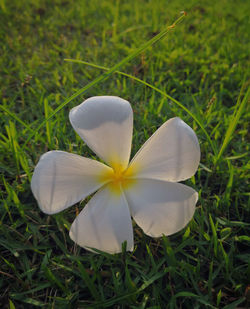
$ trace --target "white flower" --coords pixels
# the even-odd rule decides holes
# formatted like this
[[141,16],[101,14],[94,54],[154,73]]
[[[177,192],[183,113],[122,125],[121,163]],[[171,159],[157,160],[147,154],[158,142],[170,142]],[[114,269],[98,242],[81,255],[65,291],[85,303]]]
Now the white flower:
[[200,149],[197,137],[192,129],[179,118],[173,118],[164,123],[147,141],[137,153],[129,164],[133,125],[133,113],[129,102],[120,98],[111,96],[91,97],[71,110],[69,116],[71,124],[75,130],[86,143],[108,166],[100,162],[62,151],[51,151],[42,155],[35,169],[31,183],[31,189],[42,211],[48,214],[57,213],[82,200],[91,194],[95,194],[73,222],[70,231],[70,238],[81,246],[89,250],[95,248],[110,253],[121,252],[122,242],[127,241],[127,250],[132,251],[134,246],[131,216],[147,235],[154,237],[173,234],[185,227],[192,217],[194,213],[199,194],[191,188],[178,182],[189,178],[196,172],[200,158]]

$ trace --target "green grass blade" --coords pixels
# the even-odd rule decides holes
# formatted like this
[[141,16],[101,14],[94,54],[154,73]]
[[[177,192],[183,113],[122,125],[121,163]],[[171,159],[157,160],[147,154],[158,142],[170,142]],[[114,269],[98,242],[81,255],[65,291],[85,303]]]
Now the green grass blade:
[[213,221],[211,214],[209,214],[209,220],[212,232],[213,237],[214,253],[215,257],[217,257],[218,249],[218,239],[216,229],[216,227]]
[[[50,147],[51,144],[51,126],[49,121],[47,121],[46,124],[46,130],[47,140]],[[48,100],[46,97],[44,100],[44,110],[45,118],[47,119],[49,116],[49,107]]]
[[91,294],[95,300],[100,300],[100,296],[94,284],[84,267],[81,263],[80,261],[77,261],[78,266],[79,270],[80,273]]
[[64,286],[64,285],[53,273],[48,267],[45,267],[45,274],[47,278],[51,283],[56,285],[57,286],[63,291],[67,294],[68,294],[68,292],[66,286]]
[[239,298],[238,300],[234,301],[230,304],[229,304],[222,308],[225,309],[230,309],[241,308],[237,306],[242,303],[246,300],[245,297],[241,297],[243,298]]
[[150,278],[144,281],[144,283],[135,291],[130,293],[126,293],[122,295],[119,295],[104,301],[95,303],[93,307],[96,308],[96,307],[99,308],[104,307],[104,308],[112,306],[122,301],[123,300],[128,298],[134,295],[138,294],[142,292],[156,281],[164,276],[169,269],[167,268],[165,268],[165,270],[157,273]]
[[8,114],[14,119],[21,124],[27,129],[28,129],[28,130],[33,132],[33,129],[31,128],[24,122],[14,113],[13,113],[8,109],[4,106],[2,105],[0,105],[0,107],[2,110]]
[[155,36],[151,39],[143,44],[133,52],[118,63],[111,68],[106,72],[99,76],[91,82],[82,88],[78,90],[78,91],[68,98],[62,103],[46,118],[42,122],[28,137],[25,143],[23,144],[22,149],[24,148],[31,139],[40,129],[43,125],[57,113],[61,110],[69,103],[80,95],[84,93],[91,88],[96,85],[108,78],[111,74],[129,62],[149,47],[156,43],[162,39],[168,34],[170,30],[174,29],[176,25],[182,21],[186,14],[182,12],[182,15],[170,26],[161,31],[158,35]]
[[10,298],[9,301],[9,309],[15,309],[15,305],[14,304],[11,300]]
[[[248,101],[249,93],[250,89],[249,87],[243,99],[240,104],[240,99],[238,99],[238,101],[236,105],[235,110],[232,121],[230,121],[230,124],[226,132],[225,137],[219,152],[216,158],[215,164],[219,161],[226,148],[231,140],[233,136],[233,134],[239,121],[241,116],[243,113],[245,108]],[[239,106],[238,110],[237,110],[238,104]],[[241,95],[240,93],[239,98]],[[239,105],[238,103],[239,101]]]

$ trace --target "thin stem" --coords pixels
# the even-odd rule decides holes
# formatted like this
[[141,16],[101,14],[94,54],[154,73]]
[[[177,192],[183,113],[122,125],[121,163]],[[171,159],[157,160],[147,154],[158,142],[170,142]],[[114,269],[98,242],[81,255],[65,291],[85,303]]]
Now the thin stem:
[[[191,111],[178,101],[163,91],[156,87],[132,75],[119,71],[115,71],[113,72],[124,76],[134,80],[154,90],[170,100],[180,107],[187,113],[191,116],[200,127],[201,129],[204,133],[213,150],[215,157],[217,154],[217,150],[209,135],[206,130],[202,124],[198,119]],[[79,63],[91,66],[92,67],[108,71],[110,69],[109,68],[102,66],[101,66],[84,61],[71,59],[63,59],[66,61],[70,62]]]
[[118,63],[111,68],[106,72],[99,76],[91,82],[82,88],[78,90],[78,91],[68,98],[55,109],[48,117],[44,119],[40,125],[30,134],[29,135],[25,143],[23,144],[22,149],[24,148],[31,139],[41,128],[50,119],[57,113],[61,110],[69,103],[80,95],[84,93],[91,88],[96,85],[108,78],[111,74],[130,61],[145,50],[150,46],[151,46],[162,39],[167,35],[170,30],[174,29],[177,24],[179,24],[186,15],[184,11],[181,16],[170,26],[165,29],[148,41],[138,48],[133,52]]

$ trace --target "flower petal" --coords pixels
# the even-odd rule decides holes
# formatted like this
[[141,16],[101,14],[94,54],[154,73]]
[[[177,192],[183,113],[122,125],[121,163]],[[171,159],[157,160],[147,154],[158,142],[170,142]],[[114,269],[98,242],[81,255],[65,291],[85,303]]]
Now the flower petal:
[[121,252],[123,242],[127,240],[127,250],[132,251],[134,246],[132,224],[128,206],[124,194],[113,194],[108,185],[98,191],[77,217],[73,223],[70,230],[70,235],[71,239],[81,246],[91,251],[91,248],[95,248],[102,251],[107,252],[111,254]]
[[138,170],[137,177],[140,178],[146,178],[157,179],[176,182],[187,179],[194,175],[198,167],[200,159],[200,149],[198,140],[193,130],[184,122],[180,118],[176,117],[171,119],[166,122],[151,136],[137,153],[133,159],[130,165],[132,169],[134,168]]
[[124,190],[125,195],[131,211],[132,216],[136,222],[148,236],[157,237],[164,235],[170,235],[175,233],[182,229],[192,219],[195,209],[195,205],[198,199],[198,195],[196,191],[189,187],[182,184],[150,179],[138,179],[134,185],[128,189]]
[[69,116],[72,125],[75,130],[91,149],[102,159],[107,163],[112,166],[120,164],[126,169],[129,160],[131,149],[131,145],[133,125],[133,113],[129,102],[118,97],[110,96],[100,96],[98,97],[91,97],[78,106],[72,109]]
[[73,154],[61,151],[50,151],[41,156],[40,160],[35,168],[31,183],[31,189],[42,211],[48,214],[53,214],[61,211],[85,198],[87,196],[99,189],[105,182],[101,180],[100,174],[110,170],[109,167],[97,161],[89,159]]

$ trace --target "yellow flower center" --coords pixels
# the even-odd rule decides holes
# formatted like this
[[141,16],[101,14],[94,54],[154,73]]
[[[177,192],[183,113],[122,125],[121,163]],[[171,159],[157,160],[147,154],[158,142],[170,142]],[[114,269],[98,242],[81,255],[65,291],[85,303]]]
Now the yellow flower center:
[[129,167],[125,169],[119,164],[113,164],[113,168],[101,175],[101,181],[106,183],[112,192],[116,194],[120,194],[121,192],[121,188],[126,189],[128,188],[136,182],[135,178],[134,180],[135,172],[136,172],[134,167]]

